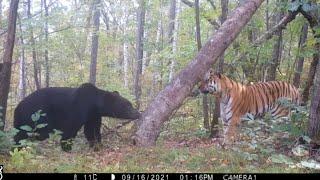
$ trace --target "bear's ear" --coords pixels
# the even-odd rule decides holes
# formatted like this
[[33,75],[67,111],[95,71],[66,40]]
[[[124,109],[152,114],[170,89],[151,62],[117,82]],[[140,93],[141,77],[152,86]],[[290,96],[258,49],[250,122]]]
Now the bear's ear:
[[119,95],[121,94],[117,91],[113,91],[114,94]]

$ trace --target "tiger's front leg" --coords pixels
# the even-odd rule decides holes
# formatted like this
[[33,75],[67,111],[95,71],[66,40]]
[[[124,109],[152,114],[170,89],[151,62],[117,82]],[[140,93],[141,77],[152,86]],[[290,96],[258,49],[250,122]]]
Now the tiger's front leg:
[[240,116],[233,116],[228,123],[224,123],[223,132],[224,130],[224,137],[223,144],[226,145],[230,145],[232,144],[240,138],[239,134]]

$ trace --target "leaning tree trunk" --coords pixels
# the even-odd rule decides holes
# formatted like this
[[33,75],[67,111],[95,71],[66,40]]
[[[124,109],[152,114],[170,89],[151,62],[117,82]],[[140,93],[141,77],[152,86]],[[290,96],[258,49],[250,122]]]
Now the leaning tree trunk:
[[[213,113],[211,124],[210,133],[210,137],[216,137],[218,134],[219,133],[217,125],[219,124],[218,119],[220,116],[220,100],[219,98],[215,98],[215,104],[214,108]],[[222,0],[220,1],[221,5],[221,15],[220,20],[222,25],[225,21],[226,21],[228,13],[228,0]],[[223,53],[219,59],[218,66],[216,67],[216,71],[219,73],[223,73],[224,55],[224,51]]]
[[301,53],[303,50],[303,48],[307,39],[308,29],[308,24],[306,23],[302,26],[301,32],[298,45],[299,50],[298,51],[297,60],[295,66],[295,71],[293,81],[293,85],[298,88],[300,85],[300,79],[303,68],[304,60],[304,56],[301,55]]
[[97,83],[96,82],[96,76],[97,60],[98,52],[99,34],[99,30],[100,20],[99,22],[100,16],[100,0],[95,0],[94,5],[94,16],[93,14],[94,28],[92,37],[91,56],[90,73],[89,82],[93,84]]
[[10,5],[9,11],[8,22],[7,37],[4,49],[3,60],[3,65],[1,69],[0,70],[0,105],[2,108],[1,113],[2,111],[2,115],[0,119],[4,122],[3,123],[1,127],[0,125],[0,130],[3,130],[4,128],[6,116],[6,112],[7,102],[9,92],[11,75],[11,71],[12,59],[14,44],[15,38],[16,24],[17,16],[17,12],[19,1],[20,0],[11,0]]
[[136,105],[139,110],[140,107],[141,90],[141,86],[140,77],[142,73],[143,57],[143,41],[144,33],[145,13],[145,4],[144,0],[139,0],[139,6],[137,18],[137,29],[136,48],[136,68],[134,82],[134,90]]
[[195,84],[200,81],[211,66],[215,63],[217,59],[239,34],[241,30],[251,18],[254,13],[264,0],[248,0],[244,4],[233,11],[233,12],[225,22],[206,43],[201,49],[196,57],[184,68],[166,88],[160,92],[143,113],[139,121],[139,128],[136,133],[135,142],[138,145],[144,146],[155,145],[157,137],[159,136],[161,128],[164,122],[168,120],[173,111],[181,105],[183,101],[190,93]]

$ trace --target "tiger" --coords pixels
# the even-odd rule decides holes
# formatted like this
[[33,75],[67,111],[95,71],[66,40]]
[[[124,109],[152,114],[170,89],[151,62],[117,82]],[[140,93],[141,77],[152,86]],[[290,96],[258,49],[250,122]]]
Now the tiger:
[[272,117],[277,118],[288,116],[289,112],[288,108],[283,106],[279,101],[281,99],[286,98],[295,104],[300,104],[301,100],[300,93],[296,87],[288,83],[281,81],[260,82],[248,85],[244,85],[231,79],[224,75],[219,73],[215,73],[211,68],[206,74],[204,78],[200,83],[199,88],[200,92],[207,94],[211,94],[220,98],[220,116],[222,120],[224,128],[223,127],[224,135],[224,143],[229,144],[234,142],[238,137],[237,129],[241,122],[241,119],[249,113],[256,117],[261,117],[267,112],[271,113]]

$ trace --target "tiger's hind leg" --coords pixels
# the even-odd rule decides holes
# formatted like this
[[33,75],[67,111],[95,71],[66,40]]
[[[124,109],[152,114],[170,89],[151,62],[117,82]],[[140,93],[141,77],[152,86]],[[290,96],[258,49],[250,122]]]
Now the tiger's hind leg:
[[284,107],[279,104],[278,104],[270,111],[271,113],[273,118],[277,119],[278,118],[285,117],[289,115],[290,111],[288,108]]

